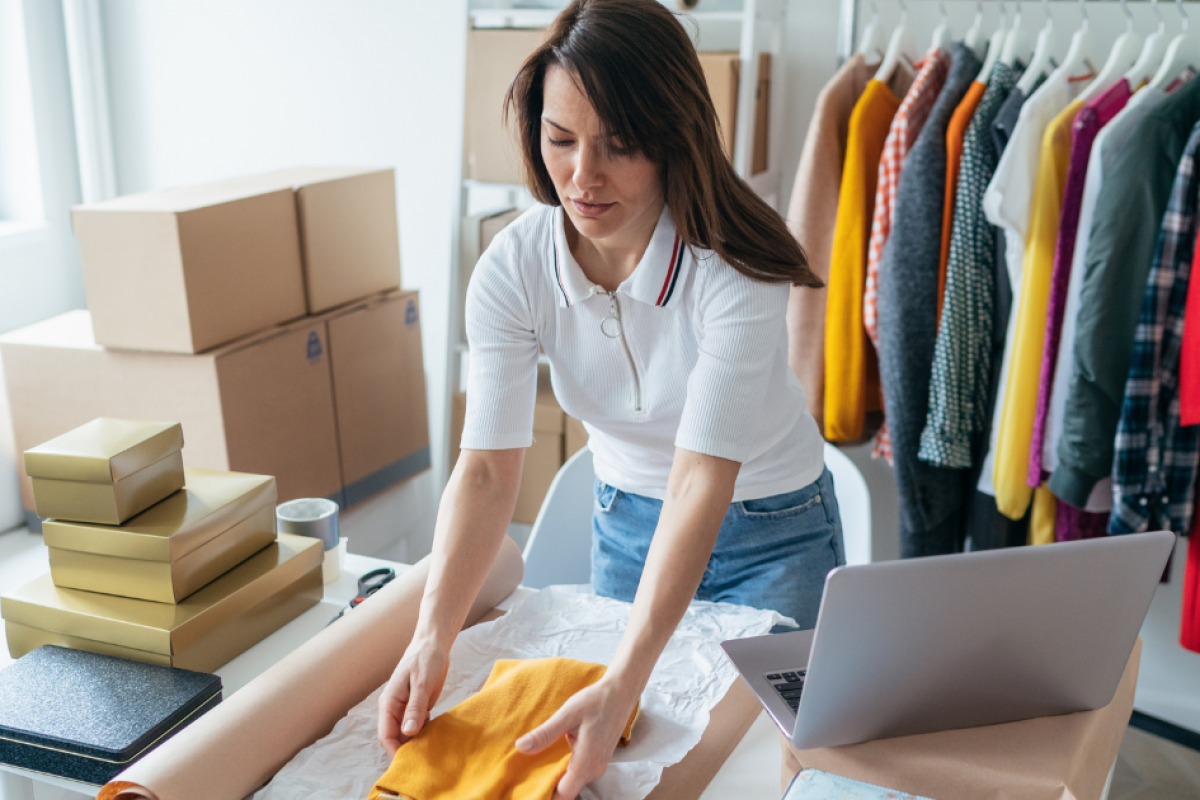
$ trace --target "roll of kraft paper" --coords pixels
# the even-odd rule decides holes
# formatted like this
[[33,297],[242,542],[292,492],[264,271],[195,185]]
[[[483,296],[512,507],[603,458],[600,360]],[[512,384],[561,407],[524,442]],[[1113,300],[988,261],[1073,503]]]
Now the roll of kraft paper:
[[[389,678],[414,632],[429,567],[428,557],[409,569],[336,625],[327,627],[196,722],[106,785],[97,800],[241,800],[266,782],[301,750],[330,731],[337,721]],[[471,625],[517,588],[523,575],[523,561],[517,545],[506,537],[466,621]]]

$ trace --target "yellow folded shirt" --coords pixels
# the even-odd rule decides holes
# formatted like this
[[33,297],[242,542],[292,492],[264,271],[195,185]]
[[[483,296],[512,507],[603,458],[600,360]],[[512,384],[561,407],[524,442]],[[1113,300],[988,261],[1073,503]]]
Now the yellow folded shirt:
[[[399,748],[389,768],[375,785],[367,800],[388,800],[389,796],[406,800],[476,800],[489,797],[504,797],[513,800],[549,800],[566,770],[571,752],[565,736],[539,754],[524,755],[515,748],[516,739],[547,721],[573,694],[597,682],[605,674],[606,666],[564,658],[525,660],[497,660],[483,690],[427,723],[419,734]],[[640,708],[635,707],[620,742],[626,745]]]

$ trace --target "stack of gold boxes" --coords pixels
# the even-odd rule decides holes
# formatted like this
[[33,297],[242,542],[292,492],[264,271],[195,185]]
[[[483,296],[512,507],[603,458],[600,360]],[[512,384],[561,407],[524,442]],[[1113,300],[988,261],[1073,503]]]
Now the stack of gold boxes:
[[47,518],[43,530],[52,570],[0,598],[10,654],[16,659],[41,645],[52,644],[200,671],[213,671],[321,600],[323,551],[319,540],[275,533],[276,486],[274,477],[181,467],[183,437],[179,424],[124,421],[101,418],[26,452],[26,469],[33,482],[38,514]]

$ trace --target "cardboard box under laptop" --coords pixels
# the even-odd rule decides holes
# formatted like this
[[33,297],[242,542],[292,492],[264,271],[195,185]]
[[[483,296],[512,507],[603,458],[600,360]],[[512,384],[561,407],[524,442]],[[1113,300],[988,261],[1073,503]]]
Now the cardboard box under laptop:
[[174,604],[189,596],[275,541],[277,492],[274,479],[268,476],[187,468],[186,487],[117,527],[49,519],[43,523],[44,541],[48,548],[52,579],[55,586]]
[[205,672],[215,670],[319,602],[323,594],[322,574],[323,549],[320,540],[278,533],[278,540],[176,605],[56,587],[48,573],[0,596],[0,614],[5,622],[9,652],[14,659],[47,644]]
[[[0,337],[0,347],[17,451],[23,452],[98,417],[177,420],[188,433],[183,462],[189,466],[275,476],[281,501],[302,497],[330,497],[340,502],[342,482],[326,322],[322,319],[306,319],[251,336],[199,356],[115,350],[97,346],[92,336],[91,319],[87,311],[74,311]],[[39,530],[30,478],[21,476],[22,499],[30,528]]]
[[180,489],[184,481],[181,451],[184,441],[179,423],[164,423],[98,418],[24,452],[25,472],[30,478],[38,516],[116,526]]
[[97,343],[110,347],[184,353],[200,353],[259,330],[305,315],[305,299],[295,200],[290,187],[269,191],[237,180],[125,196],[72,209],[72,224],[79,243],[87,297]]

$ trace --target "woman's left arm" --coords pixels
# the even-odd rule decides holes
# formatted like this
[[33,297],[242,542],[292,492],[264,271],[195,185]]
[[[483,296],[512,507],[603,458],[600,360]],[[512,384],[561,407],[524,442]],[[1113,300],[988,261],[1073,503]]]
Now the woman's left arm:
[[529,753],[542,751],[565,734],[573,751],[567,771],[559,783],[553,800],[573,800],[586,784],[603,776],[621,735],[657,661],[699,587],[725,515],[731,503],[740,462],[676,448],[662,510],[631,611],[629,624],[611,666],[599,682],[574,695],[544,724],[517,740],[517,749]]

